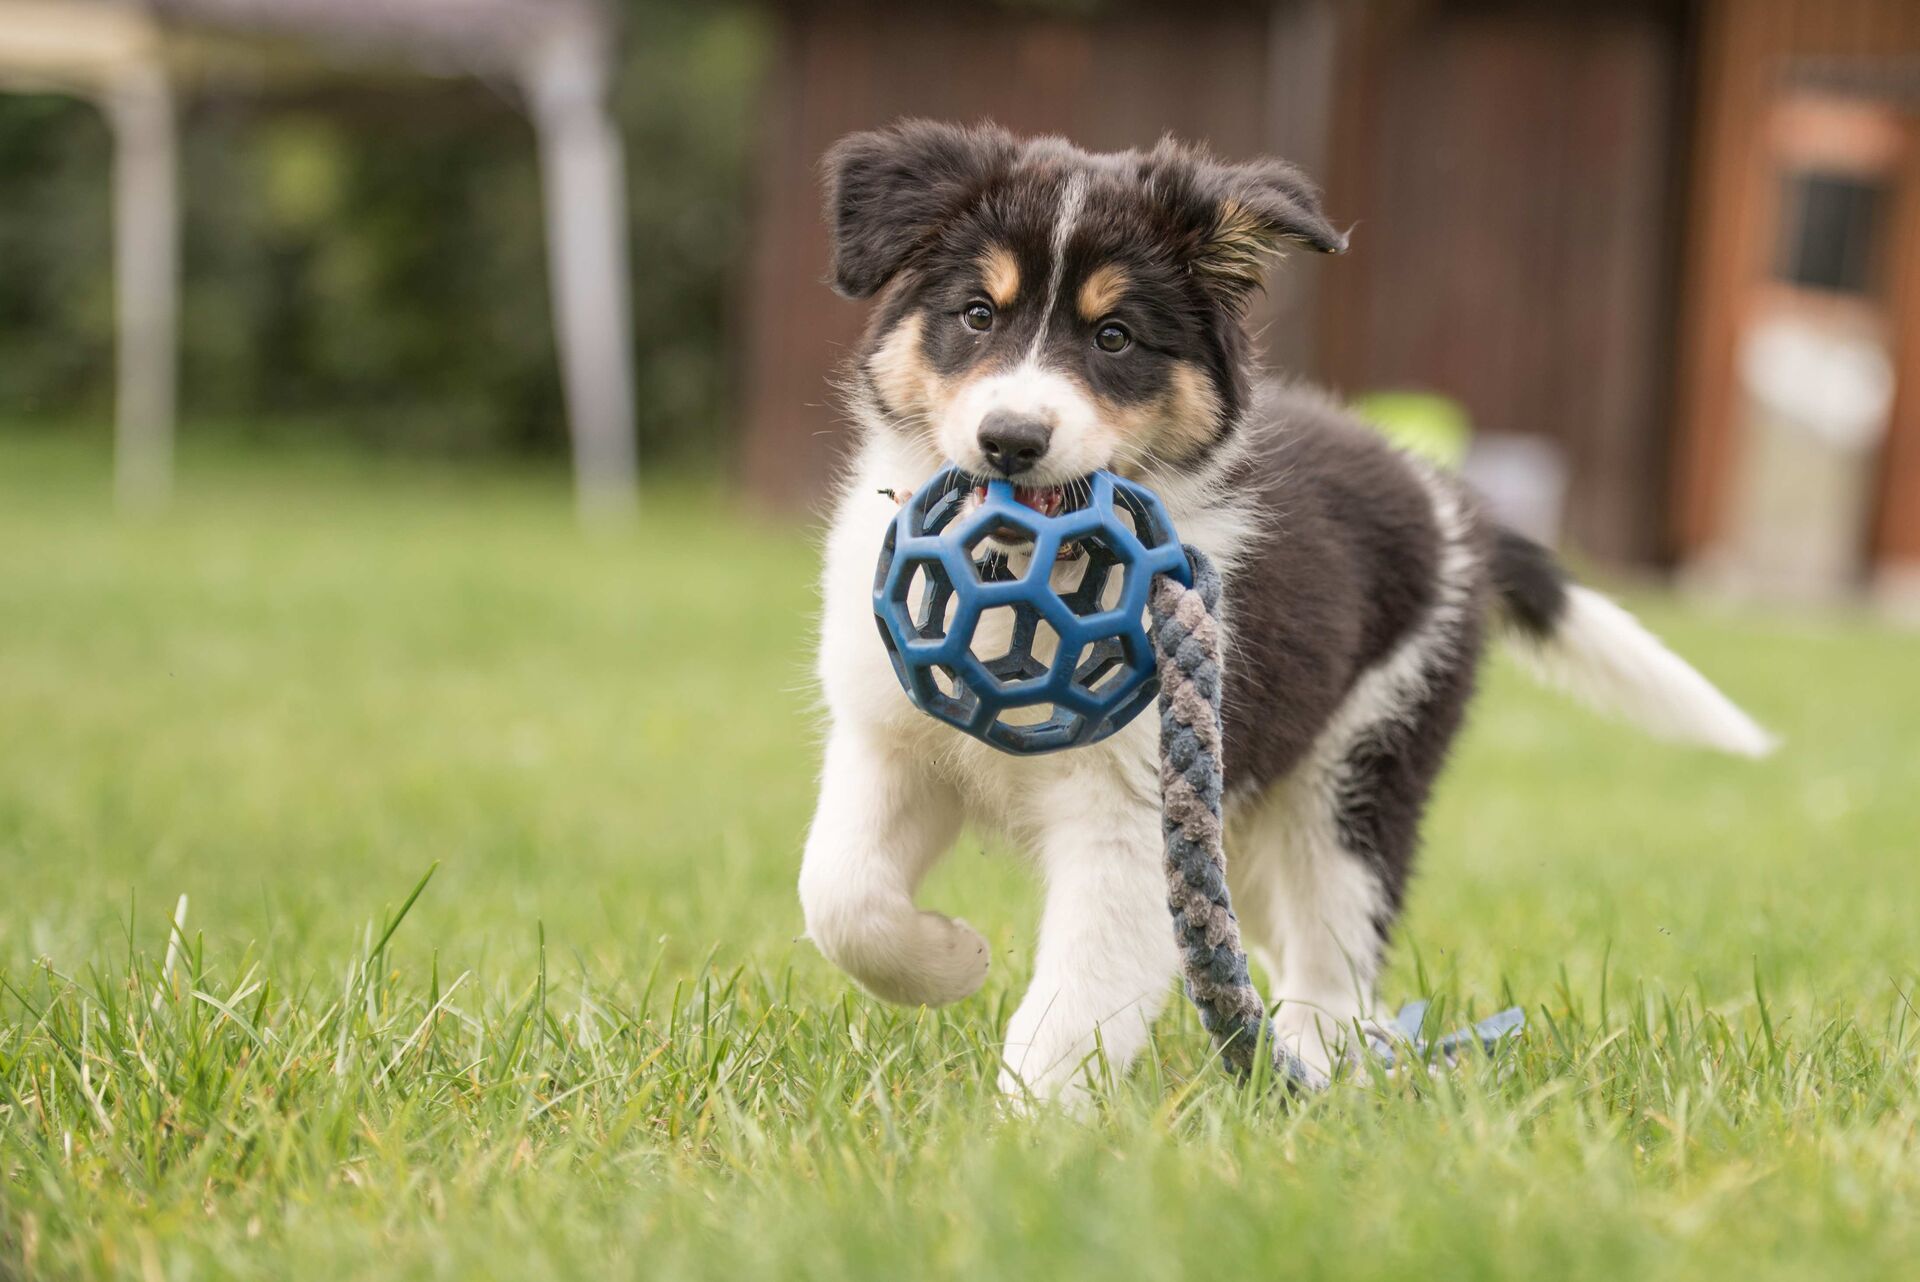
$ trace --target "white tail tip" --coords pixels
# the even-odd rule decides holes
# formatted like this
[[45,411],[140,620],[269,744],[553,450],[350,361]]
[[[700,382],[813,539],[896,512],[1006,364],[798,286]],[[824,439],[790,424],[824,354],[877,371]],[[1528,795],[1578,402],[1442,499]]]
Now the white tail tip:
[[1755,758],[1771,753],[1779,741],[1654,636],[1627,611],[1592,589],[1570,584],[1565,609],[1551,636],[1543,640],[1515,631],[1510,635],[1518,658],[1544,683],[1561,688],[1599,711],[1621,717],[1656,737]]

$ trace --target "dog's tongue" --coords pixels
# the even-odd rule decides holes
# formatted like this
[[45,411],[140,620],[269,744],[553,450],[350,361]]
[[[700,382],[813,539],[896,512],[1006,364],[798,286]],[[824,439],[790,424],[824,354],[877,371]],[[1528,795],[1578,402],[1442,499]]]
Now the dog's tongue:
[[1062,504],[1063,492],[1059,486],[1047,487],[1016,487],[1015,496],[1018,502],[1044,515],[1051,516],[1057,514]]
[[[1017,502],[1047,516],[1057,515],[1062,505],[1064,491],[1058,486],[1041,487],[1016,487],[1014,493]],[[976,488],[976,495],[984,500],[986,490],[985,485]]]

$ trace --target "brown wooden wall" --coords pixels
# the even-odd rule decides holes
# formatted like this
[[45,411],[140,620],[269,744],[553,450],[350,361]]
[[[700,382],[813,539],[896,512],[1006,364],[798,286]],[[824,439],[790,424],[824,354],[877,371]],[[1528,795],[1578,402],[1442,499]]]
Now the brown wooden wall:
[[847,2],[797,5],[785,10],[776,71],[769,93],[747,345],[745,478],[756,495],[784,507],[810,503],[830,477],[846,438],[826,380],[857,338],[865,308],[839,299],[823,284],[828,250],[820,215],[816,168],[819,156],[841,135],[913,115],[968,121],[989,118],[1023,133],[1057,132],[1098,150],[1150,144],[1166,131],[1209,141],[1224,155],[1247,158],[1272,145],[1267,5],[1110,6],[1106,16],[1091,24],[1016,14],[985,4],[933,5]]
[[1677,244],[1680,95],[1686,36],[1681,8],[1671,5],[1375,5],[1360,10],[1349,32],[1336,115],[1334,188],[1343,211],[1358,220],[1350,266],[1327,283],[1329,375],[1344,390],[1402,386],[1440,391],[1465,403],[1478,430],[1545,435],[1566,450],[1572,477],[1565,534],[1582,552],[1619,563],[1659,560],[1668,483],[1672,330]]
[[[1709,549],[1725,525],[1739,447],[1734,371],[1738,338],[1766,266],[1771,244],[1771,173],[1765,150],[1768,105],[1793,74],[1824,62],[1830,70],[1871,80],[1877,72],[1890,90],[1905,95],[1910,110],[1920,110],[1920,3],[1915,0],[1706,0],[1701,34],[1694,198],[1690,212],[1679,409],[1683,429],[1676,442],[1675,539],[1689,555]],[[1894,212],[1887,277],[1899,389],[1879,473],[1879,504],[1867,553],[1879,562],[1920,565],[1920,199],[1920,142],[1908,164],[1902,206]]]
[[821,282],[827,257],[813,167],[839,135],[913,113],[965,120],[991,116],[1020,131],[1060,131],[1096,149],[1148,144],[1166,130],[1207,141],[1228,157],[1278,151],[1321,176],[1335,220],[1357,222],[1351,254],[1328,262],[1289,258],[1259,321],[1272,362],[1352,394],[1383,387],[1437,390],[1463,400],[1480,429],[1546,434],[1565,446],[1574,468],[1569,534],[1584,550],[1610,560],[1646,561],[1663,551],[1671,445],[1671,372],[1686,34],[1683,3],[1298,0],[1274,4],[1108,5],[1092,23],[1023,16],[998,7],[814,2],[787,7],[768,119],[747,367],[747,478],[755,493],[788,505],[817,495],[845,441],[825,377],[857,338],[863,308],[835,299]]

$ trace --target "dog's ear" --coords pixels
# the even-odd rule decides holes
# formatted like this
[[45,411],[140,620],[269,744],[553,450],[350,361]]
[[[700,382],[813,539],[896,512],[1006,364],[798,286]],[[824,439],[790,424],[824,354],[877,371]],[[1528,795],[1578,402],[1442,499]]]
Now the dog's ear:
[[1018,145],[1010,133],[991,125],[969,128],[928,121],[907,121],[887,129],[849,135],[833,147],[824,158],[825,211],[832,242],[831,285],[849,299],[870,297],[936,236],[942,223],[974,198],[1011,163]]
[[1169,138],[1147,157],[1146,168],[1183,228],[1189,267],[1227,302],[1241,307],[1263,284],[1268,261],[1290,243],[1299,243],[1321,253],[1338,254],[1347,250],[1347,235],[1331,225],[1322,210],[1319,192],[1300,170],[1288,163],[1273,159],[1227,165]]

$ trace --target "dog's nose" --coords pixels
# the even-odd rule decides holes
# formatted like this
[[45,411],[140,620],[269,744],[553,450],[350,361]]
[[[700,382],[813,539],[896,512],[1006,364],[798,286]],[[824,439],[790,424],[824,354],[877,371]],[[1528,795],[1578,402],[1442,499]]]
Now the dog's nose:
[[1050,444],[1051,428],[1040,418],[999,409],[985,416],[979,429],[978,440],[988,465],[1005,477],[1013,477],[1031,468],[1045,455]]

